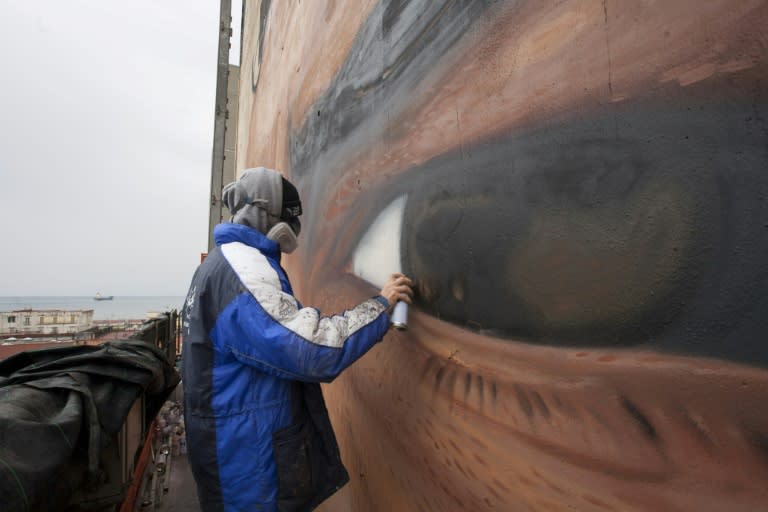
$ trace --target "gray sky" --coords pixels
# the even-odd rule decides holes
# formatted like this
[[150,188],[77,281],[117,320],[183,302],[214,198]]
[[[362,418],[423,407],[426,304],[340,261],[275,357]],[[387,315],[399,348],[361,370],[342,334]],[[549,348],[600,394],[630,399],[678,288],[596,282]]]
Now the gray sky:
[[206,250],[215,82],[219,2],[211,0],[136,0],[118,3],[101,0],[0,0],[0,61],[3,67],[0,91],[0,295],[91,295],[97,293],[117,295],[184,295],[201,253]]

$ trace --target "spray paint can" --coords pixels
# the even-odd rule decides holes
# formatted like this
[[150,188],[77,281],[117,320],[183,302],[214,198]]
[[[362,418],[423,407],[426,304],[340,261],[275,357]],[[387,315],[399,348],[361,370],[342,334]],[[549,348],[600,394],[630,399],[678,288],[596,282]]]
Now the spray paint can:
[[408,305],[406,302],[398,301],[395,306],[391,318],[391,323],[396,329],[401,330],[405,330],[407,326]]

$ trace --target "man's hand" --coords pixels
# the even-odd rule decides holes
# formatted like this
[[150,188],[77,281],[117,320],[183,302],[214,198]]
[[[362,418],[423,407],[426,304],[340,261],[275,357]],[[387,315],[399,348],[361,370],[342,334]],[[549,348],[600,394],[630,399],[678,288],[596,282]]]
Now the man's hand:
[[395,273],[390,276],[389,281],[385,284],[380,293],[389,303],[392,308],[398,300],[411,304],[412,302],[413,292],[412,288],[413,284],[411,279],[400,273]]

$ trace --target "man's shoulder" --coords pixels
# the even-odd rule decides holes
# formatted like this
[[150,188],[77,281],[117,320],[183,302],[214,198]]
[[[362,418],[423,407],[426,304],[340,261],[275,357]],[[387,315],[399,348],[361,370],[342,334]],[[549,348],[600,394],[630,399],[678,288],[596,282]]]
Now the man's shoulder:
[[251,290],[255,287],[267,286],[281,288],[280,279],[277,269],[279,265],[256,248],[240,242],[232,242],[219,246],[222,258],[247,288]]

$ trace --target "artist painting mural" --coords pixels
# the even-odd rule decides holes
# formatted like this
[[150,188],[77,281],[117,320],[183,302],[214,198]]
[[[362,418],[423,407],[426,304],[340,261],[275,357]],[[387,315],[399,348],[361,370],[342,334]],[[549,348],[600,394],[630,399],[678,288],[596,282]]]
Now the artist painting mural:
[[339,310],[374,292],[386,274],[400,269],[418,280],[418,295],[407,332],[395,332],[325,390],[351,483],[328,502],[327,510],[522,510],[768,511],[768,108],[768,1],[507,1],[331,0],[320,2],[246,2],[237,168],[265,165],[283,170],[299,185],[306,207],[301,249],[287,261],[301,300]]

